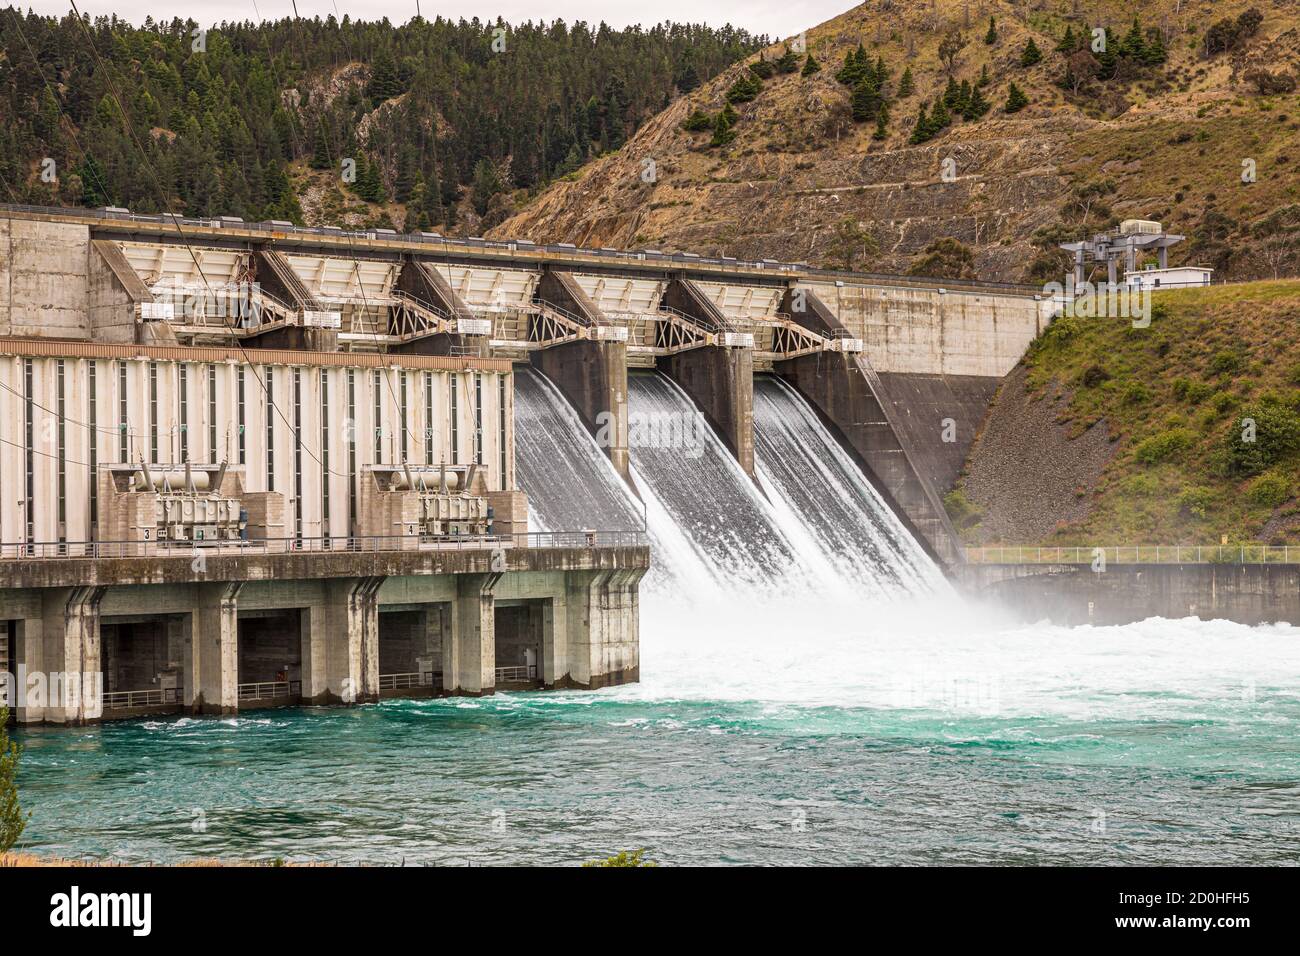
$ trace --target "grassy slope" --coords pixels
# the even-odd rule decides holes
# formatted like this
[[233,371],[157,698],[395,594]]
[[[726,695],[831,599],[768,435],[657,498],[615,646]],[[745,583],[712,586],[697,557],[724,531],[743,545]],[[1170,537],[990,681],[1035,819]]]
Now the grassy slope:
[[[1231,435],[1238,433],[1242,417],[1266,403],[1300,426],[1300,281],[1255,283],[1157,293],[1151,326],[1142,330],[1121,319],[1060,319],[1033,346],[1026,358],[1029,393],[1039,396],[1073,390],[1060,418],[1074,436],[1104,419],[1113,441],[1121,442],[1095,488],[1080,492],[1091,496],[1089,515],[1075,524],[1058,527],[1051,543],[1217,543],[1224,534],[1232,541],[1265,539],[1273,543],[1300,543],[1300,453],[1290,452],[1260,475],[1246,477],[1229,473],[1226,448]],[[1162,441],[1174,447],[1161,457]]]

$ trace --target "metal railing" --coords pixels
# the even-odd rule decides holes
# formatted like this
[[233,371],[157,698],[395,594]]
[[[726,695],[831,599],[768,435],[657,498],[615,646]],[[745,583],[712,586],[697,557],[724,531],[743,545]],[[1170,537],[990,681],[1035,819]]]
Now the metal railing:
[[441,672],[428,671],[426,672],[416,672],[379,675],[378,687],[380,691],[420,688],[434,686],[436,685],[436,678],[441,676]]
[[537,665],[521,665],[495,668],[495,677],[497,682],[533,680],[537,679]]
[[1102,560],[1116,564],[1170,564],[1193,563],[1236,564],[1287,564],[1300,563],[1300,545],[1241,545],[1142,545],[1120,546],[999,546],[969,547],[965,549],[967,563],[976,564],[1090,564]]
[[266,682],[242,683],[238,685],[238,700],[272,699],[289,698],[301,696],[301,681],[273,681]]
[[594,531],[530,532],[505,535],[458,535],[438,536],[408,535],[214,540],[199,542],[175,541],[114,541],[0,543],[0,561],[47,559],[96,559],[146,557],[167,557],[191,559],[202,556],[354,552],[358,553],[467,550],[637,547],[647,545],[645,531]]
[[107,692],[102,694],[103,708],[108,709],[123,709],[150,706],[177,705],[182,704],[182,692],[180,688],[150,689]]

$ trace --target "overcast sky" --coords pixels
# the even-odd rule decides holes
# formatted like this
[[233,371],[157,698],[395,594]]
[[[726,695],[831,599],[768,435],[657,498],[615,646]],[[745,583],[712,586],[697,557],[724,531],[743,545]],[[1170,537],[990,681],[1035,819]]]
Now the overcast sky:
[[[437,15],[492,20],[499,16],[512,23],[528,20],[604,21],[617,28],[635,23],[648,25],[663,21],[704,22],[717,27],[727,23],[776,38],[788,37],[831,18],[855,5],[854,0],[473,0],[457,3],[440,0],[418,0],[421,13],[430,19]],[[292,0],[76,0],[80,11],[91,16],[114,13],[137,24],[150,14],[158,18],[191,17],[201,23],[240,20],[274,19],[293,15]],[[394,23],[403,23],[416,13],[416,0],[297,0],[298,14],[305,17],[334,15],[373,20],[386,16]],[[0,6],[18,5],[40,13],[61,15],[71,9],[67,0],[0,0]]]

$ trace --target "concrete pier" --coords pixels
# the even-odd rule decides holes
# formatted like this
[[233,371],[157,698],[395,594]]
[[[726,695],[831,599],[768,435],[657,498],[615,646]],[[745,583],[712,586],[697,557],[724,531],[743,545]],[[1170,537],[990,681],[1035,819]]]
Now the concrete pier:
[[[12,637],[16,719],[21,723],[77,724],[159,713],[230,715],[255,707],[307,704],[356,704],[402,694],[492,695],[498,686],[595,688],[636,680],[639,674],[638,585],[650,562],[646,546],[608,547],[499,548],[486,547],[364,553],[211,555],[199,571],[188,555],[114,559],[0,560],[0,616]],[[398,675],[381,673],[381,643],[386,606],[407,622],[398,639],[413,642],[418,669]],[[105,667],[102,634],[105,627],[151,633],[157,640],[115,641],[113,667]],[[150,673],[143,686],[120,690],[103,686],[101,674]],[[131,660],[132,646],[151,648],[149,659]],[[86,578],[112,580],[113,584],[70,584]],[[394,685],[381,695],[383,681]]]
[[745,334],[732,332],[728,318],[689,279],[677,278],[669,283],[664,295],[665,305],[697,322],[700,328],[714,336],[716,344],[675,353],[659,360],[658,367],[679,385],[701,410],[706,420],[732,452],[743,470],[753,478],[754,471],[753,418],[753,378],[754,360],[752,344],[731,344],[726,336]]

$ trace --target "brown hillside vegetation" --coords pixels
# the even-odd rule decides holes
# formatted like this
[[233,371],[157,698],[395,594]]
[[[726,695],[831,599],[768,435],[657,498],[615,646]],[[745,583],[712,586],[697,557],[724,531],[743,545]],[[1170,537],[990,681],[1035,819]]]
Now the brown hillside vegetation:
[[[755,98],[733,102],[732,141],[714,146],[713,125],[691,132],[682,126],[697,110],[714,121],[733,86],[760,58],[774,63],[788,48],[784,41],[723,72],[646,123],[626,145],[547,189],[489,235],[600,246],[633,247],[843,264],[832,239],[836,225],[847,219],[863,224],[880,249],[852,265],[878,271],[905,272],[937,238],[953,237],[974,250],[976,272],[989,279],[1040,281],[1059,277],[1063,266],[1054,244],[1133,217],[1156,218],[1191,238],[1173,258],[1214,265],[1225,275],[1265,278],[1300,272],[1300,178],[1293,167],[1300,131],[1300,6],[1292,0],[1029,0],[870,0],[807,32],[806,45],[821,71],[770,72]],[[1095,26],[1109,27],[1112,47],[1130,32],[1136,11],[1147,43],[1165,50],[1158,66],[1124,58],[1110,80],[1089,79],[1096,57],[1057,51],[1067,29],[1086,38]],[[859,43],[871,63],[884,59],[888,117],[883,127],[853,118],[853,93],[835,77]],[[976,84],[985,70],[987,114],[954,123],[926,142],[911,143],[921,107],[931,108],[950,82]],[[1009,114],[1005,109],[1013,82],[1029,99],[1028,107]],[[1234,33],[1236,18],[1254,8],[1261,15],[1251,28]],[[1022,65],[1030,39],[1042,54],[1038,63]],[[902,73],[910,66],[915,92],[901,96]],[[1243,161],[1254,160],[1256,182],[1242,182]],[[996,20],[996,38],[986,43],[990,17]]]

